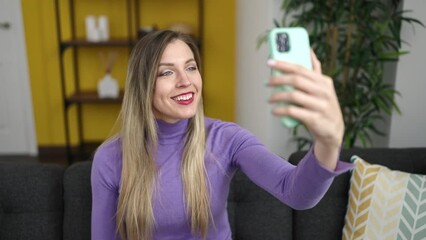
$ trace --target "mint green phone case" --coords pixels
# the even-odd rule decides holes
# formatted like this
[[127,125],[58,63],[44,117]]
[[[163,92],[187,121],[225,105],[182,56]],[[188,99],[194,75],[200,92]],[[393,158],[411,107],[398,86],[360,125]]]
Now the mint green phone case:
[[[293,27],[289,28],[276,28],[270,31],[268,38],[269,45],[270,49],[270,57],[275,60],[291,62],[296,64],[301,65],[309,69],[312,69],[310,49],[309,36],[307,32],[304,28],[300,27]],[[292,128],[298,125],[300,123],[298,121],[290,117],[281,117],[281,123],[288,128]],[[295,88],[289,86],[276,87],[275,90],[280,91],[291,91]],[[277,70],[272,70],[272,74],[275,75],[286,74]],[[283,102],[282,104],[287,105],[292,103]]]

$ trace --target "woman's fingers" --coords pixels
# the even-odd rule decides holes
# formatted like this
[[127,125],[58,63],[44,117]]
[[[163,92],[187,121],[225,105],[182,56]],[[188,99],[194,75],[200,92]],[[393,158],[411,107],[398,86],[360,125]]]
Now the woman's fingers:
[[307,126],[311,128],[316,128],[313,126],[316,122],[316,120],[320,118],[320,113],[316,112],[317,111],[312,111],[305,108],[293,105],[289,105],[287,106],[277,106],[272,109],[272,113],[276,116],[288,116],[298,120],[302,122]]
[[[314,52],[311,50],[312,70],[299,65],[287,62],[275,61],[268,61],[268,65],[273,69],[283,72],[284,75],[272,76],[268,85],[272,87],[291,86],[295,89],[291,91],[274,91],[271,96],[270,102],[275,104],[271,113],[278,116],[287,116],[292,117],[304,123],[314,137],[315,141],[333,145],[340,144],[343,136],[344,126],[342,114],[334,87],[333,80],[329,77],[322,74],[321,65]],[[278,104],[283,102],[294,104]]]
[[[284,73],[284,75],[298,75],[306,78],[307,79],[314,81],[324,81],[324,79],[317,77],[322,75],[320,71],[320,70],[313,71],[304,67],[300,65],[288,62],[281,61],[269,60],[267,63],[270,68],[280,71]],[[316,60],[317,62],[313,66],[316,68],[320,68],[320,64],[318,60]]]
[[291,86],[299,90],[310,94],[317,95],[321,95],[323,87],[319,84],[318,83],[299,75],[291,74],[283,74],[285,75],[275,76],[271,77],[268,86],[274,87],[287,86]]
[[272,103],[288,102],[305,108],[314,111],[320,112],[324,110],[327,106],[327,104],[328,100],[324,98],[320,98],[297,90],[292,90],[294,91],[277,91],[272,94],[270,100],[268,100]]
[[312,48],[311,49],[311,58],[313,69],[313,71],[317,73],[322,74],[322,70],[321,63],[318,59]]

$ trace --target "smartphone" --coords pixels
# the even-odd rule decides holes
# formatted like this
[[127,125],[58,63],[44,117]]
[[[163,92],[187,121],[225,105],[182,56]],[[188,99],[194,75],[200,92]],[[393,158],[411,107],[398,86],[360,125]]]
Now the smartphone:
[[[311,58],[309,37],[308,33],[305,28],[299,27],[290,27],[288,28],[276,28],[271,30],[268,36],[268,40],[270,51],[270,58],[280,61],[285,61],[293,63],[304,66],[305,68],[312,69],[312,63]],[[296,119],[289,117],[282,117],[280,120],[282,124],[286,127],[291,128],[295,127],[300,124]],[[291,86],[281,86],[274,89],[276,91],[292,91],[294,88]],[[284,74],[286,73],[276,70],[272,70],[272,75],[277,75]],[[292,103],[284,102],[280,104],[287,105]]]

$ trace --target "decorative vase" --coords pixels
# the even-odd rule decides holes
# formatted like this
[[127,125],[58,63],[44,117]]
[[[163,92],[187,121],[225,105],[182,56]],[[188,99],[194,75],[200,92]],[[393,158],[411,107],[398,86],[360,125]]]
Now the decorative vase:
[[101,79],[98,83],[98,96],[101,98],[118,98],[119,94],[119,88],[117,80],[113,78],[112,77],[110,73],[106,73],[103,79]]

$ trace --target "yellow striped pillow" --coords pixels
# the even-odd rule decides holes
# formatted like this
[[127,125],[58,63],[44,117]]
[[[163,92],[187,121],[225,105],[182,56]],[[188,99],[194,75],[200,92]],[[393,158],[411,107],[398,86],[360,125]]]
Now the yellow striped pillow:
[[384,239],[388,240],[395,239],[426,239],[426,175],[412,174],[400,171],[392,170],[384,166],[369,163],[357,156],[352,156],[351,161],[357,165],[352,174],[350,181],[349,199],[343,232],[343,240],[367,239],[371,240],[378,239]]

